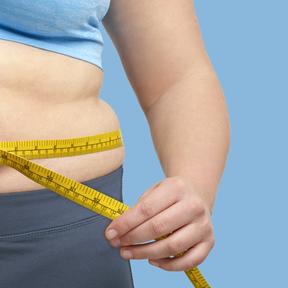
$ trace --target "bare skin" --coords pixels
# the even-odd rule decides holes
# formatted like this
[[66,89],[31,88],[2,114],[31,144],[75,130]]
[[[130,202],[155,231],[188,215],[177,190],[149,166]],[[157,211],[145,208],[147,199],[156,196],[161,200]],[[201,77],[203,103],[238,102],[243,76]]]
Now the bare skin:
[[[108,103],[100,99],[101,87],[104,77],[102,70],[93,64],[62,55],[13,42],[0,40],[0,71],[6,71],[0,74],[0,141],[26,140],[33,139],[59,139],[92,135],[112,131],[121,128],[116,114]],[[62,174],[78,181],[85,181],[109,173],[121,165],[124,161],[125,147],[123,146],[114,149],[96,153],[70,157],[42,159],[34,159],[33,161]],[[0,193],[7,192],[18,192],[29,190],[41,189],[44,187],[26,177],[16,170],[6,166],[0,166]]]
[[[111,223],[105,231],[106,238],[111,241],[111,245],[120,247],[121,256],[126,259],[147,259],[163,269],[176,271],[183,270],[199,265],[207,257],[215,242],[211,215],[216,195],[217,187],[223,171],[229,146],[229,121],[223,93],[203,44],[192,1],[188,0],[159,0],[151,1],[111,0],[110,8],[103,21],[104,25],[116,47],[128,77],[147,119],[157,154],[166,177],[146,190],[135,205]],[[95,66],[59,55],[34,49],[1,42],[0,49],[0,71],[8,71],[0,76],[0,97],[1,105],[0,118],[1,140],[70,137],[98,133],[119,128],[119,121],[107,103],[99,99],[99,92],[103,75]],[[38,162],[79,181],[106,173],[118,167],[123,160],[124,146],[117,150],[91,154],[72,159],[39,159]],[[0,191],[33,189],[40,186],[29,181],[8,168],[0,167]],[[152,240],[173,231],[165,240],[144,244],[145,241]],[[168,258],[183,251],[187,251],[184,256],[177,258]],[[77,117],[78,110],[85,111],[85,116]],[[72,122],[76,119],[80,119],[78,123]]]

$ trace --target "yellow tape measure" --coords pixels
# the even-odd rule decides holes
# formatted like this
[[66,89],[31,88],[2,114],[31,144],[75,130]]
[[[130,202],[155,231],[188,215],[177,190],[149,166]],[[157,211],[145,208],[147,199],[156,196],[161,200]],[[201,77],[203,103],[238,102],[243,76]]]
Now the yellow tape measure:
[[[98,152],[119,147],[123,145],[123,140],[120,129],[114,131],[85,137],[50,140],[31,140],[9,141],[0,141],[0,164],[12,167],[32,180],[53,191],[62,196],[112,220],[123,214],[129,207],[120,201],[63,175],[62,175],[29,160],[30,159],[60,157],[71,156]],[[195,288],[209,288],[209,285],[201,274],[198,268],[194,267],[185,271],[186,274]],[[165,238],[166,236],[155,239],[158,240]]]

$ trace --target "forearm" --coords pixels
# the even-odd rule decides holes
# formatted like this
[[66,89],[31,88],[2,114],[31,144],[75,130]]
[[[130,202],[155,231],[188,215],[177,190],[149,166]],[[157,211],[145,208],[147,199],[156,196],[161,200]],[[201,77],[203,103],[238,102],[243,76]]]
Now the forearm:
[[217,79],[215,73],[211,71],[188,76],[179,81],[168,89],[145,112],[148,121],[153,142],[160,162],[166,177],[175,176],[181,176],[190,183],[194,187],[193,191],[197,191],[207,204],[212,212],[218,185],[223,172],[229,147],[229,121],[223,92]]

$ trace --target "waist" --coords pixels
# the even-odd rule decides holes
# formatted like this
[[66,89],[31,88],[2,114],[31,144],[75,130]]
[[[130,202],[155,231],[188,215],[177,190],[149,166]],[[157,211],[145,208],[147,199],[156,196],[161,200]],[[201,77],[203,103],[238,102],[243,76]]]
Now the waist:
[[[120,124],[117,116],[109,104],[97,97],[63,103],[54,105],[40,102],[36,103],[26,98],[20,98],[14,97],[3,99],[7,96],[0,95],[1,106],[0,109],[0,131],[1,129],[0,141],[34,140],[57,139],[73,138],[99,134],[116,130],[120,128]],[[113,149],[94,153],[67,157],[62,157],[43,159],[33,159],[32,161],[44,166],[79,182],[84,181],[107,174],[121,166],[124,160],[124,145]],[[35,190],[43,188],[40,184],[34,182],[11,167],[4,166],[0,166],[0,193],[15,192],[21,192],[29,190]]]

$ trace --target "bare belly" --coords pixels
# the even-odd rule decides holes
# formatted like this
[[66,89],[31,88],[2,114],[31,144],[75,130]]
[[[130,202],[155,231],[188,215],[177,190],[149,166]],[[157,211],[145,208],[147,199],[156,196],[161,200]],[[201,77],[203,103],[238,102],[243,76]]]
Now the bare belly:
[[[118,117],[108,103],[99,98],[103,77],[103,73],[101,69],[94,65],[71,57],[8,41],[0,40],[0,141],[43,139],[59,139],[92,135],[121,129]],[[77,156],[68,157],[31,160],[57,172],[81,182],[104,175],[118,168],[124,161],[125,148],[123,146],[110,150]],[[40,189],[44,187],[11,168],[3,165],[0,168],[0,193],[11,192],[17,192]]]

